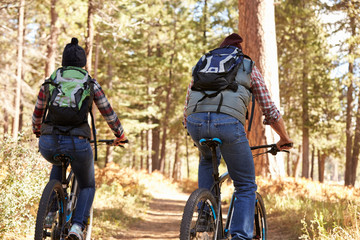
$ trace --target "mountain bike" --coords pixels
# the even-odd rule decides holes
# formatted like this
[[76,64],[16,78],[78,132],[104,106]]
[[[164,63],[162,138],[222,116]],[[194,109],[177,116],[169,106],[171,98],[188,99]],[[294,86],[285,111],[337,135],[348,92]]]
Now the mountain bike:
[[[62,181],[54,180],[49,181],[44,189],[41,197],[37,214],[35,230],[35,240],[42,240],[48,238],[52,240],[61,240],[66,239],[72,224],[73,215],[76,208],[79,191],[79,187],[74,174],[69,163],[73,159],[68,154],[57,154],[53,158],[61,162],[62,172]],[[84,236],[86,240],[90,240],[92,228],[93,208],[91,208],[84,232]],[[111,146],[115,140],[97,140],[95,143],[104,143]],[[95,151],[95,158],[96,160],[97,151]],[[94,140],[89,142],[94,144]],[[70,170],[68,172],[67,169],[70,166]]]
[[[195,190],[190,196],[185,205],[180,228],[180,240],[190,240],[195,239],[212,240],[223,240],[231,238],[230,233],[230,229],[234,208],[235,194],[233,193],[226,218],[225,226],[222,213],[221,190],[221,184],[231,177],[229,176],[228,171],[220,176],[219,175],[216,152],[216,148],[223,142],[218,138],[214,138],[210,139],[202,139],[199,141],[201,145],[207,145],[210,149],[212,153],[213,174],[214,182],[210,190],[202,188]],[[262,197],[257,191],[256,196],[254,222],[254,228],[253,239],[266,240],[267,236],[267,227],[265,206]],[[265,148],[269,149],[265,152],[254,155],[254,157],[263,154],[270,153],[275,155],[280,151],[274,143],[269,145],[264,145],[251,147],[251,150]],[[293,146],[289,144],[288,146]]]

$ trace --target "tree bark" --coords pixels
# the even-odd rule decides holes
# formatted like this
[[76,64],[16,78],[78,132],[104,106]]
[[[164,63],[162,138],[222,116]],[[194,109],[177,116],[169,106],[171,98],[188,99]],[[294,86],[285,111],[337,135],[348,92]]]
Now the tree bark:
[[[309,131],[309,105],[308,86],[308,82],[307,69],[304,68],[302,71],[303,71],[302,93],[302,111],[303,109],[302,118],[302,144],[303,148],[302,155],[302,177],[307,178],[309,178],[309,141],[310,136]],[[306,66],[306,53],[304,52],[302,57],[304,62],[303,66]],[[303,41],[306,41],[306,37],[305,40]]]
[[[107,66],[107,84],[106,84],[108,89],[112,89],[112,81],[114,73],[113,72],[113,67],[112,55],[113,54],[109,53],[109,60]],[[108,163],[113,162],[113,158],[112,153],[113,152],[112,147],[108,146],[107,146],[106,150],[105,165],[105,167]],[[95,116],[95,112],[96,108],[94,103],[92,108],[93,114],[94,118]],[[111,131],[108,127],[107,133],[108,131],[108,134],[111,134]],[[95,72],[97,72],[96,70]]]
[[94,79],[97,79],[98,73],[98,67],[99,59],[100,43],[100,36],[98,33],[96,36],[95,56],[94,67],[94,76],[93,74]]
[[13,127],[13,138],[17,138],[19,127],[20,104],[21,94],[22,71],[22,69],[23,49],[24,23],[24,18],[25,0],[20,0],[19,4],[18,17],[18,33],[17,54],[17,67],[16,84],[15,105],[14,103],[15,111]]
[[[159,172],[160,170],[160,164],[159,155],[160,137],[160,130],[158,126],[152,129],[152,147],[151,145],[152,152],[151,156],[152,160],[152,171],[158,170]],[[159,120],[155,118],[153,118],[152,123],[155,124],[159,124]]]
[[147,169],[148,173],[151,173],[152,171],[152,161],[150,161],[151,154],[150,141],[151,143],[150,136],[150,130],[146,130],[146,151],[147,149],[146,159]]
[[140,169],[142,170],[144,167],[144,153],[143,155],[144,151],[144,131],[143,129],[140,133],[140,148],[141,152],[140,157]]
[[88,9],[87,28],[86,46],[85,50],[87,58],[86,67],[87,70],[90,74],[92,70],[92,57],[93,43],[95,28],[93,22],[93,18],[95,10],[95,4],[93,0],[88,0]]
[[49,77],[55,69],[55,64],[56,50],[58,34],[58,27],[57,29],[56,24],[58,17],[58,15],[56,11],[56,6],[57,0],[51,0],[51,5],[50,16],[51,20],[50,21],[50,39],[46,42],[48,42],[47,47],[47,54],[45,64],[45,78]]
[[[266,84],[270,92],[272,99],[278,108],[280,104],[279,93],[278,68],[277,51],[275,26],[274,1],[272,0],[265,1],[257,0],[251,1],[239,0],[239,33],[244,41],[242,45],[244,53],[248,55],[253,59],[263,76]],[[250,145],[258,145],[275,142],[276,137],[269,126],[265,127],[262,123],[262,114],[257,103],[256,103],[254,118],[251,131],[247,133]],[[273,156],[263,155],[255,160],[256,175],[264,175],[269,173],[272,176],[285,176],[285,170],[283,158],[279,154],[276,159]]]
[[[168,126],[168,120],[169,118],[172,99],[171,94],[172,96],[173,82],[173,78],[172,69],[170,66],[169,72],[168,82],[166,88],[166,93],[165,106],[165,110],[164,117],[162,121],[162,126],[163,124],[162,131],[163,134],[162,139],[161,151],[160,164],[160,172],[164,172],[165,167],[166,149],[167,130]],[[176,33],[176,23],[175,21],[174,27],[175,35],[174,33],[173,45],[174,43],[173,49],[175,49],[176,39],[177,34]],[[170,63],[171,67],[173,63],[173,60],[176,54],[174,51],[171,56]]]
[[318,151],[318,161],[319,169],[318,167],[319,171],[319,182],[323,183],[324,181],[325,164],[326,155],[325,154],[321,154],[319,149]]
[[187,174],[187,178],[191,177],[190,176],[190,172],[189,159],[189,153],[188,149],[189,151],[188,144],[188,139],[187,132],[185,133],[186,145],[186,160]]
[[358,100],[358,106],[356,116],[356,123],[355,130],[353,147],[352,151],[352,155],[351,159],[352,165],[350,176],[351,176],[350,183],[350,185],[355,186],[356,179],[359,154],[360,142],[360,98],[360,94],[357,96]]
[[310,178],[313,179],[314,179],[313,176],[314,170],[314,166],[315,152],[315,148],[313,145],[311,159],[311,163]]
[[[359,148],[359,143],[354,141],[354,147],[353,144],[353,134],[352,130],[353,106],[354,79],[353,74],[354,76],[354,63],[351,61],[349,61],[348,72],[349,78],[349,82],[347,94],[346,120],[346,153],[345,176],[345,185],[355,185],[356,175],[356,169],[358,160]],[[350,22],[351,32],[352,36],[356,36],[356,30],[355,17],[350,17]],[[356,48],[353,42],[349,46],[349,56],[352,56],[354,53]],[[359,116],[357,114],[356,119],[357,123],[356,124],[356,128],[355,133],[360,130],[360,126],[358,124],[358,120]],[[356,140],[359,141],[359,136],[355,136]],[[354,150],[358,151],[355,154]]]
[[177,138],[176,137],[174,159],[173,172],[172,177],[175,181],[180,180],[181,176],[181,160],[179,156],[179,148],[180,144],[179,143],[179,139]]

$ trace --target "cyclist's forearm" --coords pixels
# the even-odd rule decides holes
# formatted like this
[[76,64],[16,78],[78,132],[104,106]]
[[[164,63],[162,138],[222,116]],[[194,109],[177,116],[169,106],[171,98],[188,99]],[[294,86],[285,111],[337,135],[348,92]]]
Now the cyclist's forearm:
[[285,123],[284,122],[282,117],[280,117],[280,119],[276,122],[275,122],[270,125],[274,130],[280,137],[282,141],[288,143],[292,142],[292,141],[288,135],[286,131]]

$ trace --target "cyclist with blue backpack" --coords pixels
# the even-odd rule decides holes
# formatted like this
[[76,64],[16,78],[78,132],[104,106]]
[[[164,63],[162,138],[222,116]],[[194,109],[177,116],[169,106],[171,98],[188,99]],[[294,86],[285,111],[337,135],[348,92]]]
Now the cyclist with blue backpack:
[[[88,114],[91,113],[92,103],[94,102],[112,130],[115,137],[114,145],[122,145],[127,139],[121,124],[116,114],[113,110],[98,82],[90,77],[89,73],[82,68],[86,66],[86,55],[84,49],[78,45],[78,39],[72,38],[71,43],[67,44],[64,49],[62,59],[62,67],[58,68],[42,85],[39,92],[32,119],[33,128],[33,132],[39,139],[39,148],[40,152],[45,159],[53,164],[50,176],[50,180],[55,179],[61,181],[61,162],[56,162],[53,157],[57,154],[67,154],[72,158],[70,163],[79,184],[80,192],[78,197],[78,201],[71,228],[68,235],[68,239],[82,240],[84,228],[89,216],[95,193],[95,184],[93,152],[89,141],[91,137],[91,130],[88,121]],[[48,217],[48,222],[53,223],[51,218],[55,217],[56,212],[49,212]]]
[[233,33],[225,38],[218,48],[202,56],[193,69],[192,78],[187,92],[184,110],[184,125],[201,153],[198,175],[198,187],[210,189],[213,183],[213,172],[211,151],[207,146],[199,145],[199,140],[203,138],[221,138],[222,144],[217,150],[218,164],[222,155],[227,165],[228,171],[234,184],[236,197],[232,222],[230,228],[232,239],[253,239],[253,226],[255,206],[255,194],[257,187],[255,180],[255,172],[253,158],[244,128],[248,106],[252,94],[258,103],[265,117],[264,124],[270,125],[280,137],[277,145],[280,150],[289,149],[285,144],[293,143],[286,131],[284,122],[277,108],[271,99],[263,78],[253,61],[247,56],[243,54],[241,46],[242,38],[237,34]]

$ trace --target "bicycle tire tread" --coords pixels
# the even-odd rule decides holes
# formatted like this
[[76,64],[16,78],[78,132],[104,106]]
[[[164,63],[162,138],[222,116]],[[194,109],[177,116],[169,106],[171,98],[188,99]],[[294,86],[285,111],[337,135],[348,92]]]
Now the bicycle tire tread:
[[52,181],[48,182],[42,194],[39,205],[37,213],[36,223],[35,230],[35,240],[42,240],[43,238],[44,226],[44,222],[47,214],[48,204],[52,193],[54,189],[58,189],[56,190],[59,191],[60,197],[64,202],[64,195],[62,187],[60,182],[56,180],[50,180]]
[[[201,188],[194,191],[190,196],[185,205],[181,222],[180,227],[180,240],[190,240],[190,226],[195,208],[200,199],[209,199],[212,204],[213,204],[214,210],[217,211],[217,205],[215,199],[210,191],[206,189]],[[218,214],[215,212],[216,216]]]

